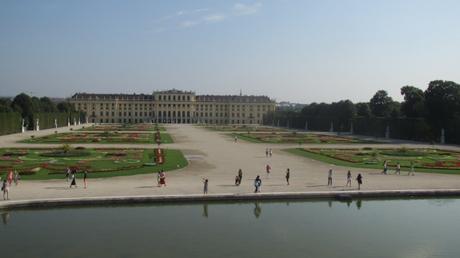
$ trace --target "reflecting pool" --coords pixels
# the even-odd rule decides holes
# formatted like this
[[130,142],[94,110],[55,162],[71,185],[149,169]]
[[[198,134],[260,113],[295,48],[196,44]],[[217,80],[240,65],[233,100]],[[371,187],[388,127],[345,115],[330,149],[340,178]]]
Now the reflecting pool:
[[0,234],[0,257],[207,257],[405,257],[460,257],[460,199],[415,199],[411,200],[372,200],[354,201],[350,203],[333,201],[308,201],[219,203],[94,207],[1,211]]

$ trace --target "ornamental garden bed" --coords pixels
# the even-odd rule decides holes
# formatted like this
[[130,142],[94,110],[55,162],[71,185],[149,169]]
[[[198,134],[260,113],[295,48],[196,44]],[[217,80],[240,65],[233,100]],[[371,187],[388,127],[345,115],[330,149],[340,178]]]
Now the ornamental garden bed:
[[[79,150],[73,149],[69,150],[64,154],[62,148],[43,148],[41,149],[0,149],[0,175],[4,176],[9,170],[16,170],[23,176],[22,179],[49,179],[64,178],[67,168],[77,169],[77,176],[81,176],[82,170],[87,170],[90,177],[94,178],[99,177],[107,177],[159,172],[160,168],[166,171],[182,168],[188,165],[181,151],[175,150],[165,149],[165,162],[161,165],[155,165],[154,158],[154,149],[142,150],[144,149],[89,149]],[[12,152],[19,153],[24,153],[24,155],[4,155]],[[60,155],[49,155],[58,153]]]
[[142,123],[138,123],[140,124],[107,124],[95,125],[88,127],[84,127],[78,130],[79,131],[155,131],[159,130],[162,131],[166,131],[166,130],[163,126],[156,124]]
[[367,143],[379,143],[374,141],[364,140],[349,136],[341,136],[322,134],[311,133],[285,132],[253,132],[249,133],[236,133],[232,134],[233,137],[236,136],[241,139],[252,142],[257,143],[286,143],[291,144],[295,143],[299,144],[336,144]]
[[403,148],[383,149],[378,148],[348,149],[316,148],[298,148],[287,150],[288,152],[328,163],[341,166],[363,168],[371,168],[383,170],[383,165],[386,160],[391,174],[394,171],[398,162],[401,166],[401,170],[409,171],[413,163],[416,172],[428,172],[454,174],[460,174],[460,152],[426,148],[414,149]]
[[203,125],[202,127],[210,130],[217,131],[238,132],[288,132],[288,130],[283,128],[273,127],[268,126],[250,125]]
[[[45,136],[39,137],[32,137],[29,139],[21,141],[27,143],[123,143],[144,144],[148,144],[155,143],[153,133],[134,133],[110,131],[105,131],[103,132],[77,132],[63,133],[53,134]],[[161,135],[161,143],[163,144],[172,143],[173,141],[171,137],[168,133],[163,132],[159,135]]]

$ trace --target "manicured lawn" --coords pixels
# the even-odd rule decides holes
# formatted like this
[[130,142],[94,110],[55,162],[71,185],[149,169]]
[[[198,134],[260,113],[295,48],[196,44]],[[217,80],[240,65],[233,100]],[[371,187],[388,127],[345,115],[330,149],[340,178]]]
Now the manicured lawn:
[[288,132],[253,132],[249,133],[233,133],[232,135],[233,137],[237,136],[239,138],[250,142],[259,143],[273,143],[278,144],[287,143],[291,144],[295,143],[310,144],[338,144],[345,143],[343,144],[358,143],[379,143],[377,142],[369,141],[347,136],[341,136],[321,134],[306,133]]
[[253,125],[197,125],[206,129],[216,131],[238,132],[288,132],[288,130],[281,128],[265,126]]
[[367,168],[383,170],[383,164],[385,160],[388,162],[389,172],[394,173],[397,163],[400,163],[402,171],[409,171],[412,163],[414,164],[415,172],[443,173],[446,174],[460,174],[460,153],[456,152],[433,149],[372,149],[368,148],[362,149],[326,149],[312,148],[308,149],[298,148],[293,149],[287,149],[286,151],[293,154],[313,159],[338,166],[361,168]]
[[103,124],[86,127],[80,129],[77,131],[156,131],[157,129],[161,131],[166,131],[166,130],[163,126],[155,124],[143,123],[139,123],[137,124]]
[[[181,151],[177,150],[164,149],[165,153],[165,163],[161,165],[154,165],[154,149],[145,150],[141,149],[73,149],[62,155],[62,149],[11,149],[0,149],[0,173],[3,177],[7,171],[11,169],[16,170],[21,174],[22,179],[60,179],[65,177],[66,167],[76,168],[80,172],[84,169],[88,170],[90,178],[94,178],[120,176],[157,172],[161,169],[167,171],[185,167],[188,163]],[[81,173],[77,174],[80,178]]]
[[[45,136],[32,138],[22,141],[26,143],[124,143],[145,144],[149,144],[154,143],[154,133],[136,133],[104,131],[105,132],[77,132],[63,133],[53,134]],[[161,132],[161,141],[163,144],[172,143],[173,141],[171,137],[168,133]]]

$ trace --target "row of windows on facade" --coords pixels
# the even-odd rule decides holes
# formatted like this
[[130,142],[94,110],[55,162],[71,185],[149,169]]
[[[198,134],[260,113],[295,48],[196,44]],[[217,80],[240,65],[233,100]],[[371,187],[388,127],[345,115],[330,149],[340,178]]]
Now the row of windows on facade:
[[[176,117],[176,115],[179,117],[190,117],[190,113],[188,110],[187,112],[183,111],[182,113],[180,112],[163,111],[158,113],[159,118],[160,117]],[[199,112],[195,112],[195,116],[206,117],[210,116],[211,118],[212,116],[219,117],[227,117],[229,113],[215,113]],[[149,116],[154,117],[156,113],[152,112],[134,112],[134,116],[145,116],[145,117]],[[132,112],[120,112],[119,111],[118,116],[131,116]],[[105,112],[105,116],[115,116],[115,112]],[[255,117],[253,114],[249,114],[248,117],[254,118],[254,117],[260,118],[260,114],[258,112]],[[231,113],[232,117],[240,117],[240,113]],[[104,111],[100,111],[100,116],[104,116]],[[241,117],[246,117],[246,114],[242,112]],[[92,112],[92,116],[95,116],[95,112]]]
[[[213,110],[213,108],[216,110],[228,110],[228,105],[216,105],[200,104],[202,105],[197,105],[197,109],[200,110]],[[153,107],[151,103],[148,107],[148,105],[142,105],[134,104],[134,110],[140,109],[141,110],[151,108]],[[237,110],[239,111],[241,106],[241,110],[245,111],[246,107],[245,105],[231,105],[232,111]],[[79,110],[87,110],[88,108],[87,104],[78,103],[76,108]],[[269,106],[261,105],[256,105],[257,111],[265,111],[269,109]],[[132,109],[131,104],[119,104],[118,107],[120,109]],[[163,107],[176,108],[176,104],[158,104],[159,108]],[[110,108],[109,104],[106,104],[105,107],[106,110],[115,109],[115,104],[112,103]],[[177,104],[177,107],[190,108],[190,104]],[[252,105],[247,105],[247,107],[250,111],[254,110]],[[96,108],[96,104],[92,104],[91,107],[93,110]],[[104,104],[100,104],[100,109],[104,109]]]
[[190,101],[191,99],[192,98],[188,95],[189,96],[181,95],[177,95],[177,99],[176,100],[176,95],[156,95],[158,96],[158,100],[160,100],[167,101],[165,100],[172,101]]
[[[93,123],[99,122],[100,123],[132,123],[132,122],[136,123],[153,122],[174,123],[190,123],[194,122],[190,119],[182,119],[177,120],[165,119],[161,119],[157,121],[153,121],[146,119],[139,119],[135,118],[133,119],[129,118],[107,119],[98,119],[92,118],[91,121]],[[218,124],[229,124],[227,123],[236,124],[242,124],[249,123],[251,124],[256,123],[260,124],[262,122],[259,120],[248,120],[250,121],[237,119],[235,120],[222,120],[202,119],[204,120],[194,121],[197,122],[203,123]]]

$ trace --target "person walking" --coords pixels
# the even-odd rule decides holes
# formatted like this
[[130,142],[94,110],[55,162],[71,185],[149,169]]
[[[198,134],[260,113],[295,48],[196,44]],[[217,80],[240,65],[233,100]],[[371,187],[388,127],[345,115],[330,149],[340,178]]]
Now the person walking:
[[9,186],[11,186],[13,181],[14,175],[13,176],[13,171],[11,170],[8,172],[7,179]]
[[3,193],[3,199],[5,200],[9,200],[9,187],[7,181],[7,179],[4,179],[2,184],[2,188],[1,189]]
[[239,186],[241,184],[243,175],[242,169],[240,168],[238,172],[239,181],[238,184]]
[[270,156],[269,155],[269,150],[267,147],[265,151],[266,157]]
[[72,171],[71,176],[70,175],[71,181],[70,188],[72,188],[72,186],[76,186],[74,187],[77,188],[76,179],[76,174],[75,176],[76,171]]
[[234,138],[234,142],[237,143],[238,139],[238,138],[235,134]]
[[237,174],[235,177],[235,186],[239,186],[240,182],[239,181],[239,177]]
[[208,179],[206,178],[203,179],[203,185],[204,183],[203,188],[203,194],[207,194],[208,192]]
[[262,183],[262,180],[261,180],[259,175],[257,175],[256,179],[254,181],[255,190],[254,193],[256,193],[260,192],[260,188]]
[[408,173],[408,175],[410,175],[415,176],[415,172],[414,163],[415,162],[411,161],[410,170]]
[[286,179],[287,185],[290,185],[289,178],[290,180],[290,170],[291,169],[287,168],[285,177]]
[[399,174],[400,176],[401,168],[400,162],[397,162],[397,164],[395,174]]
[[166,186],[166,176],[163,170],[161,170],[160,175],[160,187],[162,186]]
[[267,177],[269,177],[269,175],[271,170],[271,166],[268,164],[267,163],[266,168]]
[[15,186],[19,186],[18,185],[20,179],[20,176],[18,172],[15,170],[14,173],[14,180]]
[[66,174],[66,178],[67,182],[69,182],[71,174],[71,171],[69,167],[67,167]]
[[269,152],[269,156],[272,157],[273,153],[272,149],[270,147]]
[[359,173],[356,179],[358,183],[358,190],[360,190],[360,187],[362,183],[362,179],[363,179],[361,174]]
[[388,164],[387,160],[385,160],[383,165],[383,169],[382,174],[388,175],[387,174]]
[[351,183],[352,179],[351,171],[349,170],[348,169],[347,177],[347,181],[346,186],[351,187]]
[[87,186],[87,178],[88,174],[87,170],[85,170],[83,175],[84,187],[86,190]]
[[328,174],[328,186],[332,186],[332,169],[329,169]]

